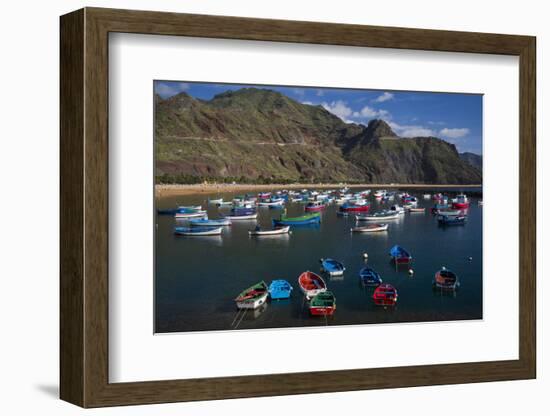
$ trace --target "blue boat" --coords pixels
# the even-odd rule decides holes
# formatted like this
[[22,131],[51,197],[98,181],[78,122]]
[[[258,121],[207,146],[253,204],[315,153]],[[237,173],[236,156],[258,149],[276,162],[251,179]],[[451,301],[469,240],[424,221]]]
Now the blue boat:
[[390,255],[393,259],[396,264],[407,264],[411,262],[412,258],[411,254],[401,247],[397,245],[396,245],[392,247],[390,251]]
[[333,259],[328,258],[326,259],[320,259],[321,265],[322,265],[322,269],[331,276],[342,276],[345,270],[345,266],[342,263],[338,261]]
[[285,280],[273,280],[269,286],[269,289],[268,289],[271,299],[285,299],[290,298],[293,288],[290,283]]
[[457,216],[442,215],[438,216],[438,223],[445,226],[448,225],[463,225],[467,222],[467,217],[465,216]]
[[228,226],[232,225],[231,219],[227,218],[215,219],[199,218],[195,218],[197,219],[193,219],[189,220],[189,225],[195,227],[199,226],[206,227],[213,227]]
[[359,275],[362,283],[367,286],[377,286],[382,283],[382,279],[379,273],[377,272],[373,269],[369,267],[365,267],[360,270]]
[[160,215],[174,215],[177,213],[188,213],[197,212],[201,210],[201,206],[179,206],[179,207],[168,209],[157,209],[157,214]]

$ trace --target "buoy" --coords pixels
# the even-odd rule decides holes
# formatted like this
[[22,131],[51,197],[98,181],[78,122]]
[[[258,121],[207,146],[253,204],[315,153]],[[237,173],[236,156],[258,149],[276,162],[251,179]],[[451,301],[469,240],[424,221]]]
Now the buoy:
[[413,269],[409,269],[408,271],[409,275],[413,275],[414,274],[414,270]]
[[470,256],[469,258],[468,256],[468,260],[471,261],[474,259]]
[[368,258],[368,254],[369,253],[365,252],[364,251],[363,256],[366,260]]

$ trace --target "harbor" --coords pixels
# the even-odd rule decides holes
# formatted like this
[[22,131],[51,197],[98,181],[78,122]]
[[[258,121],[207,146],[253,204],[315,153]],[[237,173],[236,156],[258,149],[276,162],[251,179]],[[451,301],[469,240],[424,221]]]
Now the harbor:
[[[223,187],[205,192],[157,192],[155,288],[155,333],[177,332],[395,323],[482,319],[482,192],[480,187],[402,187],[386,186],[382,189],[355,187],[280,187],[239,185],[238,189]],[[326,285],[324,298],[308,298],[300,287],[299,278],[306,271],[320,277]],[[287,296],[267,296],[272,281],[287,281],[292,288]],[[379,292],[396,293],[393,303],[376,302],[376,288]],[[366,284],[365,268],[375,271],[383,285]],[[397,245],[411,257],[406,263],[390,254]],[[437,275],[444,284],[452,274],[456,278],[451,290],[437,282]],[[344,269],[334,273],[329,270],[332,258]],[[463,194],[468,194],[466,208],[452,209],[461,203]]]

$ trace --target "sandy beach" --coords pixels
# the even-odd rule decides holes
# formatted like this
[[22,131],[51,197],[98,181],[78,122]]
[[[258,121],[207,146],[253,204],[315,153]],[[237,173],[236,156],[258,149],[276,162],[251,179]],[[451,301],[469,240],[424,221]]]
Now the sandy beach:
[[239,184],[210,183],[206,184],[177,184],[155,185],[155,196],[162,197],[173,195],[186,195],[233,192],[274,190],[287,189],[339,189],[345,186],[351,189],[388,188],[397,188],[401,189],[414,188],[464,188],[481,187],[481,184],[460,185],[438,184],[355,184],[351,185],[341,184]]

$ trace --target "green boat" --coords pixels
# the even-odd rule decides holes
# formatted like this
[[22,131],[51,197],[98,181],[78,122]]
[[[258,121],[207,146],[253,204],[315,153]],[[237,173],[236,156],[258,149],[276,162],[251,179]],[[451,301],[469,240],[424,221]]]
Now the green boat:
[[325,291],[320,293],[311,299],[310,303],[309,308],[311,315],[332,315],[336,308],[336,301],[335,297],[333,293],[329,291]]
[[274,226],[289,225],[296,225],[315,224],[320,223],[321,217],[319,212],[315,212],[313,213],[307,214],[297,217],[287,217],[285,213],[278,219],[273,219],[272,221]]
[[235,300],[236,304],[239,309],[256,309],[266,302],[268,294],[268,288],[267,284],[263,281],[262,281],[248,288],[241,292]]

